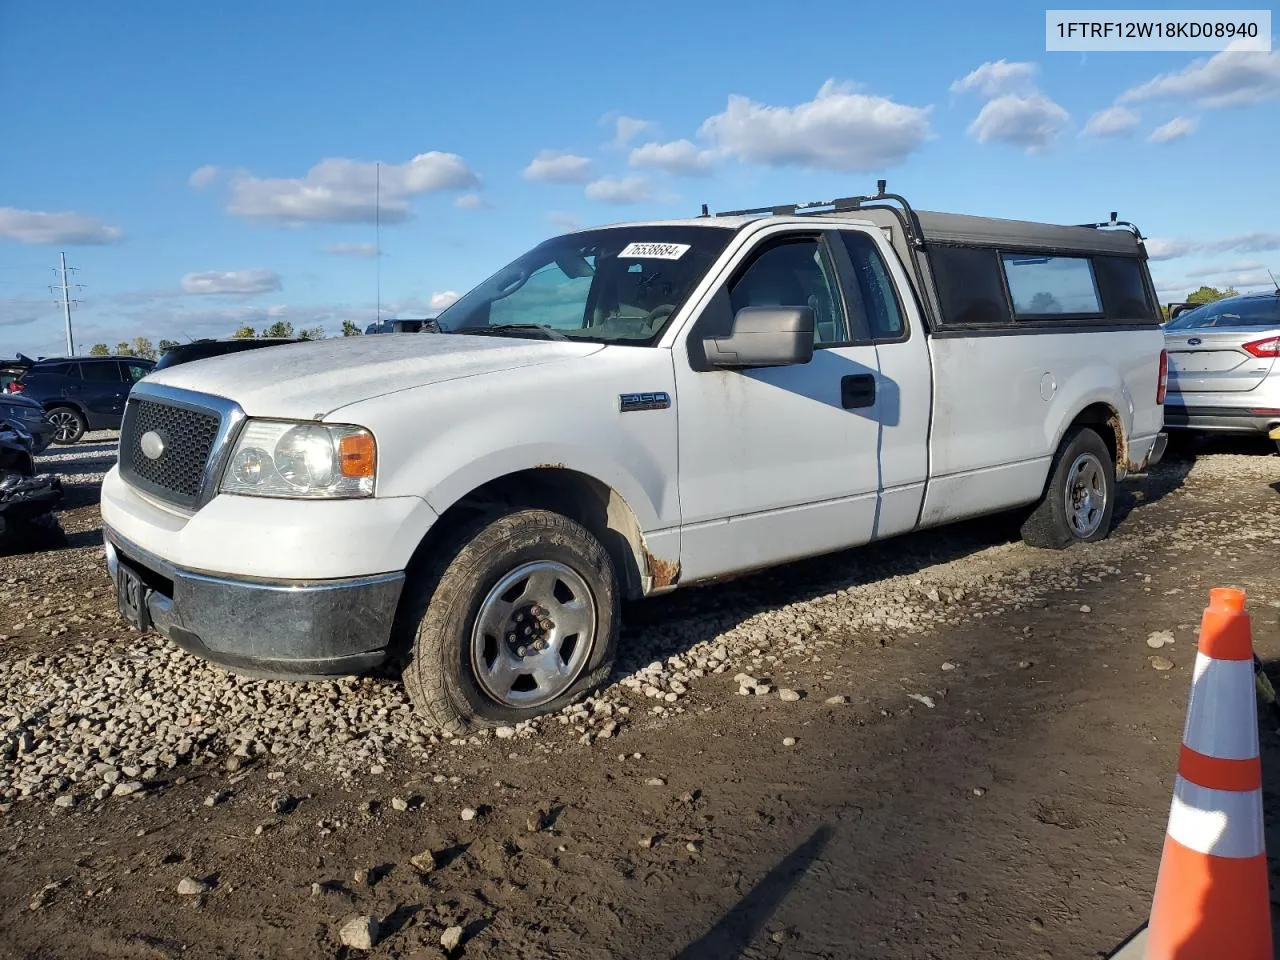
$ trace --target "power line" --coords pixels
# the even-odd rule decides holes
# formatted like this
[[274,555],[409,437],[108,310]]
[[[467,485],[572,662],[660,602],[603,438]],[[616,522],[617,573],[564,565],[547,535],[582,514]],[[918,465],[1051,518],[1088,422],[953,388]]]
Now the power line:
[[60,266],[54,269],[60,277],[60,284],[50,285],[50,290],[60,297],[54,302],[62,304],[65,320],[65,331],[68,355],[73,357],[75,353],[71,314],[72,305],[78,305],[80,301],[71,297],[72,289],[78,291],[84,288],[81,284],[68,284],[68,272],[75,273],[79,269],[74,267],[67,267],[65,253],[60,253]]

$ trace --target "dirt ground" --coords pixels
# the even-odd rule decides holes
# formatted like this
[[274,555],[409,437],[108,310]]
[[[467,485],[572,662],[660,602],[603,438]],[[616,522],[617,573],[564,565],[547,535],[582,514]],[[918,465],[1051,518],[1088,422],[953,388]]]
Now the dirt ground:
[[[572,728],[443,747],[428,765],[403,760],[345,783],[285,759],[179,765],[139,795],[64,808],[20,797],[0,809],[0,957],[355,957],[367,954],[341,944],[338,929],[352,915],[374,916],[380,928],[370,957],[561,958],[1102,958],[1146,918],[1164,834],[1200,616],[1212,585],[1246,589],[1260,657],[1280,659],[1280,459],[1266,447],[1205,447],[1124,485],[1116,533],[1105,543],[1052,555],[1012,542],[1008,523],[988,519],[634,605],[627,613],[627,639],[686,636],[680,624],[733,624],[760,613],[779,638],[749,662],[696,681],[678,712],[654,715],[640,694],[632,718],[610,737],[583,744]],[[40,597],[39,617],[0,642],[3,663],[95,641],[122,657],[141,641],[115,623],[100,555],[95,502],[97,459],[59,460],[69,491],[69,548],[36,556],[0,558],[0,582],[22,582]],[[950,610],[949,622],[921,630],[849,628],[839,613],[842,597],[895,599],[922,592]],[[1280,823],[1280,736],[1266,724],[1262,732],[1268,822]],[[737,694],[739,669],[804,694],[798,702]],[[824,644],[796,653],[786,623],[818,611]],[[958,570],[976,574],[986,588],[946,589]],[[440,936],[461,926],[461,942],[446,954]],[[1175,642],[1155,651],[1146,638],[1170,630]],[[435,868],[422,872],[409,861],[430,849]],[[179,894],[183,879],[201,881],[202,894]]]

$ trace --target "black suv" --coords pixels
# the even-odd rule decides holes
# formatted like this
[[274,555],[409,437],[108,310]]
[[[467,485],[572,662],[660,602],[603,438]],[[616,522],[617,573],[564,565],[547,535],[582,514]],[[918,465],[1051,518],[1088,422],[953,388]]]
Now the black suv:
[[219,340],[209,339],[199,340],[173,347],[166,351],[155,366],[157,371],[176,365],[265,347],[303,342],[299,339],[281,338],[235,338]]
[[60,444],[74,444],[89,430],[119,429],[127,397],[133,384],[152,371],[153,361],[130,357],[81,357],[76,358],[48,358],[34,361],[21,376],[7,387],[8,392],[20,394],[42,404],[46,410],[48,418],[56,427],[54,442]]

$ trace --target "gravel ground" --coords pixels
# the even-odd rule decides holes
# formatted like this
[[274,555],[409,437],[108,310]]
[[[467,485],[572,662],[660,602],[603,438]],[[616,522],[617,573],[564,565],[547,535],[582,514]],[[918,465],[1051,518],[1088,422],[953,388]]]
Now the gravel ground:
[[[214,871],[231,871],[237,843],[214,844],[207,831],[244,840],[282,834],[266,868],[310,873],[325,912],[302,923],[302,941],[276,936],[292,924],[238,921],[193,954],[183,934],[183,955],[331,955],[335,945],[369,937],[390,954],[429,945],[458,926],[465,956],[660,956],[617,937],[623,901],[649,902],[650,879],[596,875],[580,857],[557,868],[582,881],[534,884],[546,901],[524,902],[513,892],[532,883],[509,863],[530,836],[557,835],[557,796],[576,791],[595,819],[578,827],[596,842],[620,829],[628,838],[627,862],[646,851],[671,850],[652,870],[681,873],[710,862],[703,846],[719,834],[726,849],[712,888],[744,889],[743,869],[759,866],[752,846],[771,846],[777,824],[798,828],[806,818],[781,800],[798,778],[817,789],[835,773],[863,770],[866,728],[949,711],[968,686],[997,698],[974,714],[1001,710],[993,682],[1055,685],[1038,672],[1056,652],[1032,641],[1068,626],[1090,635],[1120,622],[1139,638],[1172,636],[1167,648],[1143,644],[1135,669],[1181,682],[1156,711],[1175,720],[1204,591],[1226,572],[1248,587],[1258,623],[1275,624],[1280,597],[1267,573],[1280,558],[1280,531],[1274,521],[1280,459],[1260,451],[1211,449],[1196,460],[1170,461],[1124,491],[1117,534],[1104,543],[1059,553],[1026,549],[1003,518],[978,521],[788,567],[721,587],[687,591],[629,607],[622,639],[623,660],[610,688],[559,715],[461,740],[444,739],[414,715],[397,681],[373,678],[302,684],[236,678],[119,623],[102,564],[95,490],[115,454],[110,437],[43,456],[41,467],[65,477],[69,548],[0,561],[0,835],[35,884],[35,850],[70,842],[84,829],[108,836],[114,882],[78,880],[97,910],[103,890],[129,885],[116,868],[164,824],[184,850],[171,865],[204,860],[181,896],[198,903],[230,892]],[[458,828],[476,828],[467,857],[474,875],[459,888],[433,891],[435,916],[416,920],[395,914],[405,903],[380,902],[381,931],[333,911],[362,897],[333,896],[313,851],[342,836],[341,856],[377,874],[383,855],[369,836],[391,834],[386,817],[417,816],[407,845],[430,841],[440,861],[457,859]],[[20,935],[28,957],[89,948],[70,925],[34,921],[84,869],[25,888],[27,912],[0,911],[0,934]],[[745,743],[739,758],[717,758],[744,807],[720,808],[712,824],[692,786],[710,736]],[[951,779],[955,769],[988,766],[991,746],[919,743],[917,761]],[[786,932],[765,939],[760,956],[839,956],[802,945]],[[120,915],[145,928],[160,902],[137,891]],[[1167,805],[1168,770],[1161,769],[1138,804]],[[893,952],[891,937],[847,956],[932,956],[930,952]],[[958,775],[970,800],[985,795],[991,777]],[[759,726],[787,718],[766,753],[755,742]],[[1093,607],[1123,593],[1126,603],[1102,625]],[[1148,893],[1151,876],[1122,878],[1142,892],[1128,898],[1125,915]],[[1024,945],[996,943],[985,956],[1026,956]],[[850,788],[824,802],[847,815]],[[291,823],[299,806],[309,811],[305,837]],[[499,879],[482,894],[461,892],[484,877]],[[920,892],[914,875],[897,893],[909,902]],[[672,794],[684,790],[659,812],[647,797]],[[567,853],[552,845],[536,853],[550,862]],[[620,898],[606,903],[590,891],[602,885]],[[555,946],[567,930],[582,952]],[[973,721],[968,709],[951,724],[958,731]],[[707,946],[698,956],[739,956]],[[623,855],[603,852],[600,871]],[[983,659],[988,641],[999,666]],[[122,937],[130,921],[109,924]]]

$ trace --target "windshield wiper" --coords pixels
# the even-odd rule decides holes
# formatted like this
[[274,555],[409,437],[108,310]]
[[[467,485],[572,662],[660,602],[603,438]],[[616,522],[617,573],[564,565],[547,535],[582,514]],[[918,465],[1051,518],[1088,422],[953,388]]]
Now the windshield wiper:
[[509,333],[518,333],[535,332],[549,340],[566,341],[571,339],[564,334],[547,325],[528,323],[508,323],[504,324],[483,325],[464,327],[448,331],[455,334],[488,335],[501,335]]

